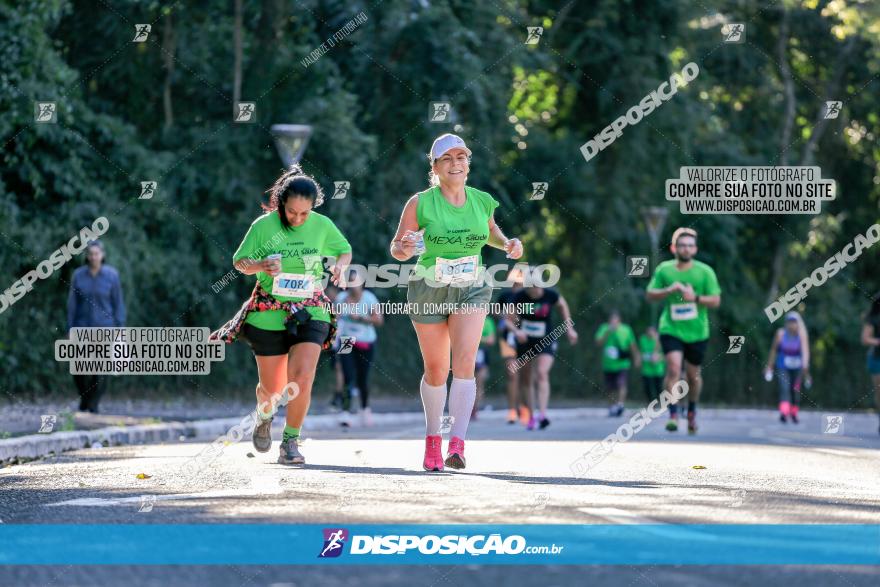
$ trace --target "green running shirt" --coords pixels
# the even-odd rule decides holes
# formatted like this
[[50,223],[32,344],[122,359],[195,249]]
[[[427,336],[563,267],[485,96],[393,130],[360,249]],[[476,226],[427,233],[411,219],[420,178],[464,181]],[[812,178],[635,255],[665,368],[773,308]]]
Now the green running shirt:
[[[330,218],[312,211],[301,226],[286,228],[282,224],[277,211],[272,211],[261,216],[254,221],[233,256],[233,263],[245,258],[261,260],[273,253],[282,253],[282,273],[289,274],[311,276],[314,285],[320,289],[323,272],[322,256],[336,256],[351,252],[351,246]],[[273,310],[260,312],[249,312],[246,323],[265,330],[284,330],[285,310]],[[256,277],[266,291],[272,293],[275,278],[264,272],[257,272]],[[329,313],[321,307],[306,307],[313,319],[329,322]],[[279,301],[301,301],[311,296],[286,296],[273,294]]]
[[[609,334],[604,343],[602,361],[602,368],[604,372],[616,372],[628,370],[631,366],[631,356],[629,356],[631,345],[636,340],[633,331],[629,325],[622,323],[614,331]],[[603,323],[599,328],[594,339],[598,340],[602,338],[608,330],[609,327],[607,323]]]
[[[686,343],[698,342],[709,338],[709,330],[708,309],[703,305],[692,302],[685,302],[678,291],[664,299],[664,307],[660,318],[658,330],[660,334],[666,334],[677,338]],[[666,288],[676,281],[691,285],[696,295],[707,296],[721,295],[721,290],[714,270],[705,263],[693,260],[691,269],[680,271],[676,268],[676,261],[672,259],[660,263],[655,270],[648,288],[653,289]]]
[[[644,334],[639,337],[639,345],[642,361],[641,375],[649,377],[656,377],[665,375],[665,359],[659,342]],[[657,361],[651,361],[651,355],[657,350],[659,357]]]
[[[489,234],[488,222],[499,202],[487,193],[468,186],[465,187],[466,199],[464,206],[455,207],[445,199],[437,185],[418,194],[416,211],[419,230],[424,229],[425,252],[419,256],[414,273],[414,277],[429,280],[434,280],[445,275],[463,275],[471,272],[476,273],[482,265],[481,249],[488,242]],[[465,262],[451,263],[447,261],[476,256],[476,264]],[[441,273],[436,271],[439,264]]]

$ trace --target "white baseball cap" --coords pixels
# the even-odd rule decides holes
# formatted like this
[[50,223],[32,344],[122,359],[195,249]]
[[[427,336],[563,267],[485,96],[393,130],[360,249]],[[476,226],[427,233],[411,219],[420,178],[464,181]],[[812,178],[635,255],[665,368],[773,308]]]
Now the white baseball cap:
[[436,138],[432,145],[430,156],[432,162],[439,158],[452,149],[457,148],[463,149],[470,158],[471,152],[466,145],[463,139],[456,135],[447,133]]

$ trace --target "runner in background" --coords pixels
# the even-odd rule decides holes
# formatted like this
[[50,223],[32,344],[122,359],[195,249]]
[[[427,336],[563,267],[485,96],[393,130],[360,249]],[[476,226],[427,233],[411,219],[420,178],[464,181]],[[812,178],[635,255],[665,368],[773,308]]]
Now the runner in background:
[[[329,404],[337,411],[344,410],[344,376],[341,363],[337,358],[338,344],[338,336],[329,350],[328,348],[328,360],[330,367],[334,374],[334,393]],[[341,289],[329,282],[324,291],[331,303],[335,303],[336,297]]]
[[[573,346],[577,342],[578,336],[574,328],[569,307],[566,301],[554,288],[528,287],[518,292],[514,298],[514,303],[519,305],[518,323],[514,330],[517,342],[517,353],[519,357],[531,353],[538,355],[526,362],[520,370],[520,388],[531,414],[527,426],[527,430],[534,430],[536,426],[543,429],[551,424],[546,414],[549,402],[550,390],[549,374],[552,368],[557,347],[557,342],[544,339],[553,330],[552,311],[558,305],[564,321],[571,325],[565,330],[569,341]],[[515,322],[514,317],[510,315],[509,320]],[[538,410],[536,419],[535,408]]]
[[868,370],[874,390],[875,405],[879,416],[880,414],[880,293],[877,293],[872,302],[871,306],[864,316],[861,337],[862,344],[868,347],[867,364]]
[[[693,434],[697,433],[696,410],[702,386],[701,368],[709,338],[708,308],[719,308],[721,301],[721,290],[714,270],[706,264],[694,259],[697,252],[697,233],[693,229],[681,227],[673,233],[669,250],[675,255],[675,259],[662,262],[656,268],[645,295],[649,301],[663,301],[664,305],[659,324],[660,342],[666,356],[665,390],[670,390],[681,378],[683,363],[689,390],[687,396],[688,416],[688,433]],[[677,431],[677,404],[670,404],[670,419],[666,427],[668,431]]]
[[477,390],[476,399],[472,410],[471,419],[476,420],[478,411],[484,397],[485,389],[485,383],[489,374],[489,350],[495,343],[495,339],[496,331],[494,319],[490,316],[486,316],[482,332],[480,344],[476,355],[475,372],[476,386]]
[[802,385],[809,387],[809,362],[810,356],[808,332],[800,315],[796,312],[789,312],[785,317],[785,326],[776,330],[764,372],[766,381],[771,381],[774,368],[779,388],[779,405],[780,421],[785,424],[789,416],[793,423],[797,424],[801,389]]
[[641,368],[641,362],[635,336],[630,326],[622,322],[618,310],[612,310],[609,315],[608,322],[600,325],[595,336],[595,342],[602,350],[602,367],[606,392],[611,399],[612,404],[609,408],[609,417],[618,417],[623,414],[627,392],[628,371],[635,362],[636,368]]
[[657,330],[653,325],[647,328],[644,334],[639,337],[639,347],[642,363],[641,373],[646,397],[649,403],[659,398],[663,385],[663,378],[665,371],[665,364]]
[[514,304],[513,300],[523,286],[523,277],[521,269],[515,268],[508,273],[507,281],[513,283],[512,288],[502,291],[497,301],[502,307],[502,311],[498,316],[498,337],[501,357],[504,362],[508,409],[507,424],[515,424],[518,418],[523,425],[527,425],[531,415],[526,403],[520,401],[519,373],[512,367],[517,357],[516,347],[515,326],[511,324],[503,309],[505,305]]
[[[369,400],[368,376],[372,363],[377,336],[376,327],[382,326],[384,322],[378,300],[373,293],[363,288],[355,271],[349,275],[349,285],[346,291],[340,292],[337,296],[334,308],[338,309],[339,329],[337,340],[348,339],[345,352],[339,352],[338,357],[342,365],[348,402],[352,404],[360,396],[361,412],[361,423],[365,426],[372,426],[372,416]],[[354,411],[354,404],[350,406],[350,410]]]
[[[76,269],[71,279],[68,301],[67,332],[76,327],[114,327],[121,328],[125,326],[126,312],[118,270],[104,262],[105,250],[100,240],[88,242],[86,249],[86,264]],[[98,413],[100,399],[107,389],[108,375],[72,375],[80,397],[79,411]]]

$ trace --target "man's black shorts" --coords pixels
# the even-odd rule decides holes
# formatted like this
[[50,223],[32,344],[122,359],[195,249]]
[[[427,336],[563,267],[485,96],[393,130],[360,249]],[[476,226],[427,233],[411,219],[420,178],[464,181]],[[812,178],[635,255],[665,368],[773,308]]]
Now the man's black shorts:
[[247,323],[242,328],[240,337],[243,341],[247,342],[256,356],[269,356],[286,355],[292,346],[301,343],[308,342],[323,345],[329,333],[330,327],[329,322],[311,319],[305,324],[298,327],[297,336],[292,335],[286,330],[269,330],[261,329]]
[[683,355],[686,362],[699,367],[703,362],[708,342],[709,339],[690,343],[684,342],[677,338],[667,334],[660,334],[660,341],[664,354],[675,351],[683,351]]

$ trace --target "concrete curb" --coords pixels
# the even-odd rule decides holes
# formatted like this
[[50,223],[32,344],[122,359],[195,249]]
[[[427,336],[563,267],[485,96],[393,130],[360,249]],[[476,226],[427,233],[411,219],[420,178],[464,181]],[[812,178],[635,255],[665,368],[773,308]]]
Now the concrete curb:
[[[179,440],[181,436],[191,440],[211,440],[221,437],[242,421],[243,416],[236,418],[224,418],[185,422],[174,422],[123,427],[115,426],[91,430],[37,434],[0,440],[0,466],[24,460],[30,460],[67,451],[91,447],[95,443],[112,446],[157,443]],[[373,414],[374,425],[389,425],[422,422],[424,417],[422,413],[412,412],[408,413],[387,413]],[[339,428],[340,414],[327,414],[308,417],[305,430],[323,430]],[[351,421],[353,427],[358,427],[358,419],[352,416]]]

